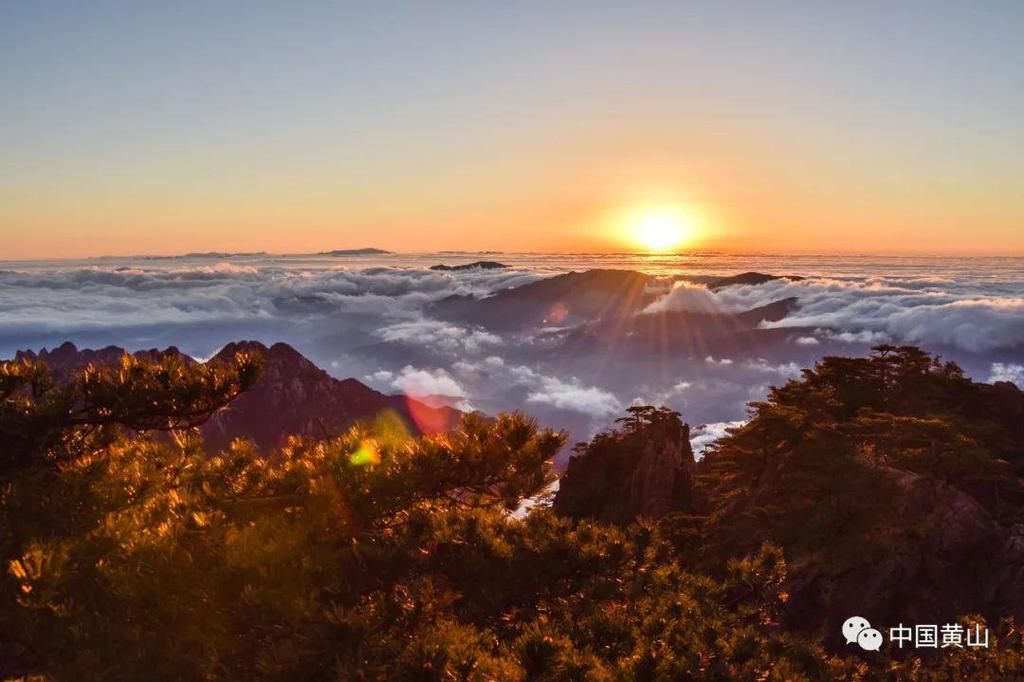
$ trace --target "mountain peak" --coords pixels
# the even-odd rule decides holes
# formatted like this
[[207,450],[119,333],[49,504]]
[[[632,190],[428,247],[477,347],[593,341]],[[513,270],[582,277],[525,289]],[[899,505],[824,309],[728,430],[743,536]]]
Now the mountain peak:
[[321,252],[316,255],[329,256],[359,256],[392,254],[393,252],[382,249],[370,247],[364,247],[364,248],[342,249]]
[[267,346],[261,342],[253,340],[239,340],[241,341],[230,342],[223,346],[221,350],[216,353],[214,357],[224,359],[229,359],[236,353],[243,352],[264,355],[268,352]]
[[[263,358],[265,363],[263,375],[254,386],[212,417],[201,429],[208,444],[213,450],[225,447],[237,438],[246,438],[265,449],[281,445],[291,434],[317,438],[341,434],[357,421],[370,420],[385,412],[393,412],[403,420],[413,434],[447,431],[455,426],[461,413],[449,407],[435,407],[403,395],[387,396],[354,379],[336,379],[288,344],[279,342],[269,346],[257,340],[242,340],[226,344],[211,360],[230,362],[237,353],[247,353]],[[19,351],[16,358],[43,361],[59,378],[92,364],[112,364],[120,362],[126,351],[122,348],[111,346],[100,350],[80,349],[68,341],[53,350]],[[137,357],[155,358],[178,356],[194,362],[173,346],[163,350],[153,349],[134,353]]]

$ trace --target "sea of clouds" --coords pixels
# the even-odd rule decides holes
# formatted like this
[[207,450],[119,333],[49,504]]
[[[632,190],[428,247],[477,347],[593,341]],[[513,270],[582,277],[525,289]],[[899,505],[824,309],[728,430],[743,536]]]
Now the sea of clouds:
[[[499,410],[522,409],[581,438],[610,425],[626,406],[638,402],[667,403],[695,425],[694,444],[701,448],[745,417],[747,402],[760,399],[825,353],[861,354],[879,342],[914,343],[961,363],[976,380],[1024,382],[1024,259],[910,259],[699,255],[683,257],[658,257],[531,254],[487,255],[511,266],[503,270],[433,271],[428,265],[480,259],[470,253],[364,257],[256,256],[0,263],[0,357],[11,357],[18,349],[52,347],[70,339],[81,347],[122,346],[132,350],[173,345],[198,358],[210,357],[226,342],[242,339],[288,342],[337,377],[354,376],[384,392],[403,392],[466,409]],[[698,356],[675,364],[670,372],[577,359],[574,363],[544,362],[531,335],[514,335],[433,319],[425,312],[430,303],[452,295],[483,295],[564,272],[597,267],[640,269],[658,275],[690,277],[645,311],[740,312],[794,296],[799,302],[791,316],[765,326],[794,329],[793,341],[782,351],[738,357]],[[712,291],[702,286],[709,278],[752,270],[805,277]]]

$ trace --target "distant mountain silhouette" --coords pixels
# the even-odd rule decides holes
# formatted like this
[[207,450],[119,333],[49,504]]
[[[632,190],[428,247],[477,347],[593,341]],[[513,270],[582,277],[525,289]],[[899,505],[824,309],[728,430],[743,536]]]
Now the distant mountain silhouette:
[[646,274],[625,270],[595,270],[573,272],[499,291],[485,298],[470,295],[449,297],[432,304],[427,313],[448,320],[467,322],[495,329],[513,330],[551,326],[569,326],[606,316],[619,316],[639,311],[649,301],[645,298],[644,289],[652,278]]
[[[66,342],[51,350],[44,348],[38,352],[30,351],[18,351],[15,356],[15,360],[38,360],[44,362],[56,377],[61,378],[73,372],[84,368],[89,365],[102,365],[118,363],[126,353],[125,349],[115,346],[108,346],[101,349],[78,349],[72,342]],[[135,356],[153,359],[176,356],[186,358],[190,363],[195,361],[180,351],[177,347],[172,346],[162,350],[153,349],[134,352]]]
[[395,252],[375,248],[359,248],[355,249],[344,249],[320,252],[316,255],[327,256],[353,256],[382,255],[391,254]]
[[[236,438],[248,438],[262,448],[269,448],[283,443],[289,435],[302,435],[317,438],[340,434],[356,421],[370,419],[390,411],[399,416],[412,434],[444,432],[457,424],[461,412],[446,406],[435,407],[403,395],[385,395],[352,378],[341,380],[332,377],[286,343],[277,343],[269,348],[256,341],[244,341],[226,345],[213,359],[230,359],[238,352],[246,352],[264,357],[265,367],[263,376],[256,385],[210,419],[201,429],[207,443],[214,449],[224,447]],[[92,364],[111,364],[119,362],[126,350],[112,346],[98,350],[79,350],[69,342],[49,351],[45,349],[37,353],[25,350],[17,354],[16,359],[37,359],[47,364],[59,378]],[[135,355],[153,358],[179,356],[195,362],[172,347],[165,350],[139,351]]]
[[723,277],[708,284],[708,289],[715,290],[734,285],[756,285],[780,279],[786,279],[792,281],[801,281],[805,278],[798,276],[779,276],[766,274],[755,272],[746,272],[738,275]]
[[431,270],[440,271],[461,271],[475,269],[503,269],[509,267],[502,263],[494,261],[477,261],[472,263],[457,265],[438,264],[430,267]]
[[138,256],[139,259],[146,260],[168,260],[191,259],[226,259],[240,257],[259,257],[268,255],[267,252],[190,252],[178,255],[152,255]]
[[[436,302],[429,307],[428,313],[436,318],[473,324],[504,331],[528,330],[546,327],[570,327],[594,321],[623,318],[637,313],[666,291],[666,279],[630,270],[595,269],[582,272],[573,272],[498,291],[490,296],[454,295]],[[784,277],[752,272],[716,279],[699,278],[709,289],[715,290],[728,286],[744,284],[759,284]],[[795,299],[787,299],[790,303],[774,303],[757,313],[752,312],[740,321],[743,326],[756,325],[760,320],[747,322],[755,317],[776,322],[795,307]],[[799,277],[786,277],[795,280]]]
[[798,299],[795,297],[789,297],[784,299],[778,300],[759,307],[736,314],[737,319],[751,327],[755,327],[764,322],[775,322],[785,318],[797,308]]

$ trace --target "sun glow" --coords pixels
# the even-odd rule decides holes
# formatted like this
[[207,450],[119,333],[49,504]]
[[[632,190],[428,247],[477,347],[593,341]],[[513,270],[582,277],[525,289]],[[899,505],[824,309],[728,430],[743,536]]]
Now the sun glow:
[[628,239],[638,247],[650,252],[659,252],[672,251],[688,245],[696,235],[695,220],[674,207],[647,207],[629,215],[625,222],[625,231]]

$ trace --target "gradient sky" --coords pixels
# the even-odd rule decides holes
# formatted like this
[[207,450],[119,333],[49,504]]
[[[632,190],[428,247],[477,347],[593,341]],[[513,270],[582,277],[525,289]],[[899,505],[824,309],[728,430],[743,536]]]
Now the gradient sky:
[[1024,1],[944,2],[489,2],[260,3],[0,2],[0,259],[221,250],[290,252],[366,246],[394,249],[617,250],[624,248],[617,216],[644,205],[676,205],[699,219],[701,235],[690,247],[751,252],[894,252],[1024,254]]

